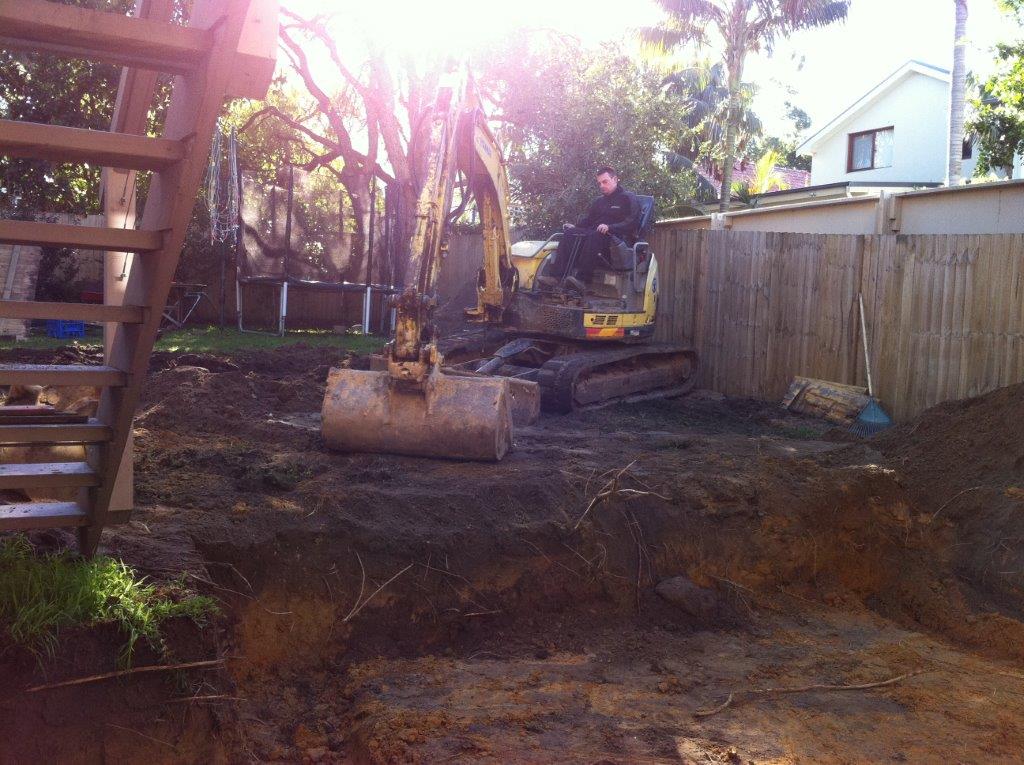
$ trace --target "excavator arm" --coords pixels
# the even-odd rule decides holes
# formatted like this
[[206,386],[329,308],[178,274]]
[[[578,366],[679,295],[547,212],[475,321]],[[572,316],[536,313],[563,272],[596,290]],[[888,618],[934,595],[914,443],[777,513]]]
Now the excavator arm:
[[436,304],[435,290],[443,256],[447,252],[449,215],[457,180],[460,174],[467,180],[465,191],[475,199],[481,220],[483,239],[483,261],[478,282],[477,307],[465,311],[471,321],[500,323],[516,288],[517,273],[511,261],[511,240],[508,221],[508,178],[501,150],[486,121],[479,98],[467,73],[451,76],[438,90],[429,127],[427,172],[417,205],[414,230],[410,243],[407,273],[416,276],[396,301],[396,323],[395,338],[386,351],[390,372],[395,379],[419,384],[440,364],[430,316]]
[[412,277],[395,301],[395,335],[385,348],[386,371],[367,371],[337,368],[329,373],[323,411],[322,433],[327,446],[346,451],[365,451],[486,460],[500,460],[512,445],[511,393],[507,378],[454,376],[443,373],[432,316],[436,303],[435,291],[442,258],[447,249],[450,211],[459,174],[467,179],[466,189],[475,198],[483,227],[484,257],[479,279],[477,307],[466,312],[470,320],[500,323],[516,289],[517,272],[512,264],[507,210],[508,184],[502,153],[484,118],[480,102],[467,73],[457,73],[439,88],[427,128],[427,161],[423,187],[418,199],[406,273]]
[[480,215],[483,238],[483,261],[478,282],[478,307],[466,311],[467,318],[473,321],[500,323],[517,287],[518,273],[511,261],[511,240],[508,210],[508,178],[502,152],[487,123],[481,108],[477,106],[470,112],[463,112],[460,169],[467,178]]

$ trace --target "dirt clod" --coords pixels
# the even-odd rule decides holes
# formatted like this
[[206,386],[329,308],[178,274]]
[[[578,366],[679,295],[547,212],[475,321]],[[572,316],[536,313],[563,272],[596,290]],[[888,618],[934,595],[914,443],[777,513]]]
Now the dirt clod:
[[698,586],[686,576],[678,576],[660,581],[655,588],[655,592],[664,600],[676,606],[691,616],[703,621],[709,622],[713,620],[719,609],[718,597],[712,589]]

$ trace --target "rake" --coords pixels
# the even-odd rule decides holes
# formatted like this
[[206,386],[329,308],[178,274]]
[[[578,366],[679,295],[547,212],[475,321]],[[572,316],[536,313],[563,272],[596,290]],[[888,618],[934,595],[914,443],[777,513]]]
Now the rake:
[[849,429],[851,433],[863,437],[868,437],[885,429],[892,426],[893,422],[889,415],[884,411],[875,397],[872,378],[863,297],[860,292],[858,295],[861,326],[869,400]]

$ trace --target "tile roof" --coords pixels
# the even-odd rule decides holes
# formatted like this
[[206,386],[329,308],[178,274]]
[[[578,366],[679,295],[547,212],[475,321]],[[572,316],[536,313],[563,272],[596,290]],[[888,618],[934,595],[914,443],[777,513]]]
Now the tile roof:
[[[789,189],[797,189],[809,186],[811,176],[810,172],[801,169],[776,166],[775,172]],[[733,182],[748,183],[752,182],[756,173],[756,162],[749,160],[741,160],[734,165],[733,172]],[[721,179],[713,177],[703,169],[697,170],[703,178],[714,187],[716,194],[720,193]]]

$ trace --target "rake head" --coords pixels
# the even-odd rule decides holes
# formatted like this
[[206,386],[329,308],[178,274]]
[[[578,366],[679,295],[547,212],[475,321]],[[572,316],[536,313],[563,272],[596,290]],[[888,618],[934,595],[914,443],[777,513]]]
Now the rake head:
[[863,437],[868,437],[888,428],[894,424],[891,418],[880,406],[873,397],[864,408],[849,429],[851,433]]

